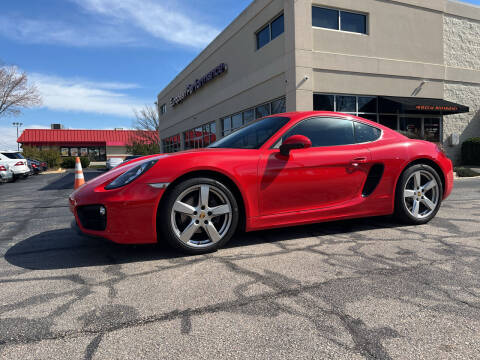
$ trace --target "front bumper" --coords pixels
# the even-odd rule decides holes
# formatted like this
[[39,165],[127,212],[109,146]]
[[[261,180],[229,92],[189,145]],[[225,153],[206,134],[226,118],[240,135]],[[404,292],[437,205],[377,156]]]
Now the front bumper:
[[[93,188],[87,184],[83,186],[73,193],[69,198],[70,208],[75,217],[76,223],[80,231],[84,234],[91,236],[105,238],[116,243],[127,244],[136,244],[157,243],[157,212],[160,200],[165,190],[152,187],[147,184],[138,183],[128,185],[122,188],[106,191],[103,186]],[[104,230],[94,230],[95,227],[85,223],[85,217],[82,218],[82,209],[89,208],[95,206],[103,206],[106,210],[106,216]]]

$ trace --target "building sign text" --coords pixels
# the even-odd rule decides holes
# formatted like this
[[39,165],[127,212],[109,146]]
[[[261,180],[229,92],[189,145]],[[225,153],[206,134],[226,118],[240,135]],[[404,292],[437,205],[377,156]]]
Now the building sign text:
[[182,102],[196,91],[205,85],[209,82],[226,72],[228,68],[227,64],[222,63],[209,72],[199,79],[197,79],[191,84],[187,85],[186,89],[181,95],[171,98],[171,103],[172,107],[174,107]]

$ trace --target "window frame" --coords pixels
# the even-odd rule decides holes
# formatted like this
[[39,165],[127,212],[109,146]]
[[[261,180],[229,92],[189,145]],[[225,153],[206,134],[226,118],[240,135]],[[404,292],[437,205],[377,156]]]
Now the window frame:
[[[266,46],[274,40],[278,38],[285,33],[285,18],[284,21],[284,28],[283,32],[272,39],[272,23],[277,20],[281,17],[283,16],[284,18],[284,13],[282,10],[282,12],[278,14],[269,21],[254,33],[255,41],[255,51],[258,51]],[[259,33],[266,29],[267,27],[269,31],[269,39],[263,46],[259,47],[258,36]]]
[[[234,113],[224,117],[220,118],[221,127],[221,131],[222,137],[217,140],[219,140],[224,137],[236,131],[241,128],[240,127],[233,129],[233,124],[232,117],[238,114],[242,114],[242,127],[251,122],[258,119],[256,109],[262,106],[268,106],[269,111],[269,115],[265,115],[265,117],[268,116],[280,114],[281,113],[272,114],[273,103],[280,100],[285,100],[285,111],[286,109],[286,96],[282,96],[271,100],[257,105],[252,107],[247,108],[239,112]],[[245,121],[244,113],[252,110],[253,114],[253,118],[248,122]],[[224,124],[224,120],[230,117],[230,130],[225,130]]]
[[[374,95],[357,95],[349,94],[327,93],[319,93],[315,92],[313,95],[333,96],[333,108],[332,112],[340,112],[349,115],[357,116],[358,117],[362,117],[362,115],[376,115],[375,123],[379,123],[379,105],[378,96]],[[337,96],[350,97],[355,97],[355,112],[342,112],[338,110],[337,105]],[[359,112],[359,98],[366,98],[368,97],[376,99],[376,112]],[[331,111],[329,110],[313,110],[316,111]]]
[[282,139],[287,133],[302,123],[309,120],[316,119],[337,119],[351,122],[352,128],[352,133],[354,142],[350,144],[332,145],[319,146],[315,146],[312,144],[311,148],[319,149],[320,148],[329,148],[341,146],[345,146],[358,145],[355,141],[355,135],[354,124],[355,120],[339,116],[318,115],[314,115],[306,118],[294,124],[289,128],[284,131],[279,137],[275,143],[269,149],[277,149],[281,146]]
[[364,144],[368,144],[376,142],[382,139],[384,133],[382,129],[372,125],[365,123],[362,122],[355,119],[352,119],[353,122],[354,136],[356,142],[356,133],[355,124],[357,123],[362,125],[371,127],[380,131],[380,133],[378,137],[374,140],[373,141],[361,142],[357,142],[354,144],[360,144],[358,145]]
[[[288,132],[298,125],[307,120],[318,118],[325,118],[345,120],[350,121],[352,124],[354,143],[350,144],[337,145],[319,146],[314,146],[310,147],[315,149],[322,148],[330,148],[342,146],[362,145],[377,142],[383,138],[384,132],[382,129],[355,119],[338,116],[317,115],[315,116],[311,116],[304,119],[294,124],[289,128],[279,135],[277,139],[268,149],[277,149],[281,146],[282,139]],[[356,142],[355,131],[355,123],[358,123],[372,127],[373,127],[380,131],[380,136],[376,140],[367,142],[359,143]]]
[[163,103],[160,107],[160,114],[162,115],[166,114],[167,110],[167,106],[165,102],[164,105]]
[[[370,35],[370,23],[369,19],[370,15],[368,12],[363,12],[359,11],[340,8],[336,8],[327,6],[319,5],[312,4],[312,27],[316,29],[320,29],[330,31],[341,32],[349,34],[354,34],[368,36]],[[338,29],[334,29],[318,26],[313,25],[313,7],[331,10],[338,11]],[[345,12],[353,14],[365,16],[365,33],[352,31],[342,30],[341,13]]]

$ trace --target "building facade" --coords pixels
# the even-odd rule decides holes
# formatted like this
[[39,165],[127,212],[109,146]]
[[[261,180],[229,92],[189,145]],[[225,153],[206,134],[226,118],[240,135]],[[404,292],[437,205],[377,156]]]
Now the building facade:
[[[129,155],[133,155],[127,153],[127,145],[132,143],[132,141],[145,141],[145,135],[140,136],[139,131],[131,130],[76,130],[54,129],[52,125],[52,129],[27,129],[23,131],[17,142],[23,146],[29,146],[36,147],[42,150],[54,149],[59,152],[61,157],[89,157],[92,162],[100,163],[104,163],[110,158],[124,158]],[[148,138],[153,138],[157,135],[153,132],[148,132],[154,134],[146,134]]]
[[160,134],[165,152],[206,146],[211,142],[228,134],[255,118],[284,111],[329,110],[353,114],[376,121],[411,136],[442,143],[448,154],[457,164],[460,160],[460,144],[467,138],[480,135],[480,7],[450,0],[255,0],[167,86],[160,93],[157,98],[160,116]]

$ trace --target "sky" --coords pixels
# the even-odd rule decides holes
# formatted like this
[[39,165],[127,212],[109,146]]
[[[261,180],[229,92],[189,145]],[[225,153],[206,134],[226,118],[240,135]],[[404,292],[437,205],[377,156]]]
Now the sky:
[[[21,116],[0,118],[0,149],[16,149],[16,130],[11,122],[23,122],[23,128],[49,128],[51,123],[60,123],[70,129],[112,129],[116,127],[131,128],[134,120],[133,109],[138,109],[145,105],[153,105],[159,92],[187,65],[237,16],[248,6],[251,0],[3,0],[0,16],[0,64],[13,65],[26,72],[31,82],[36,85],[43,98],[43,105],[38,108],[25,110]],[[468,0],[468,2],[480,5],[480,0]]]

